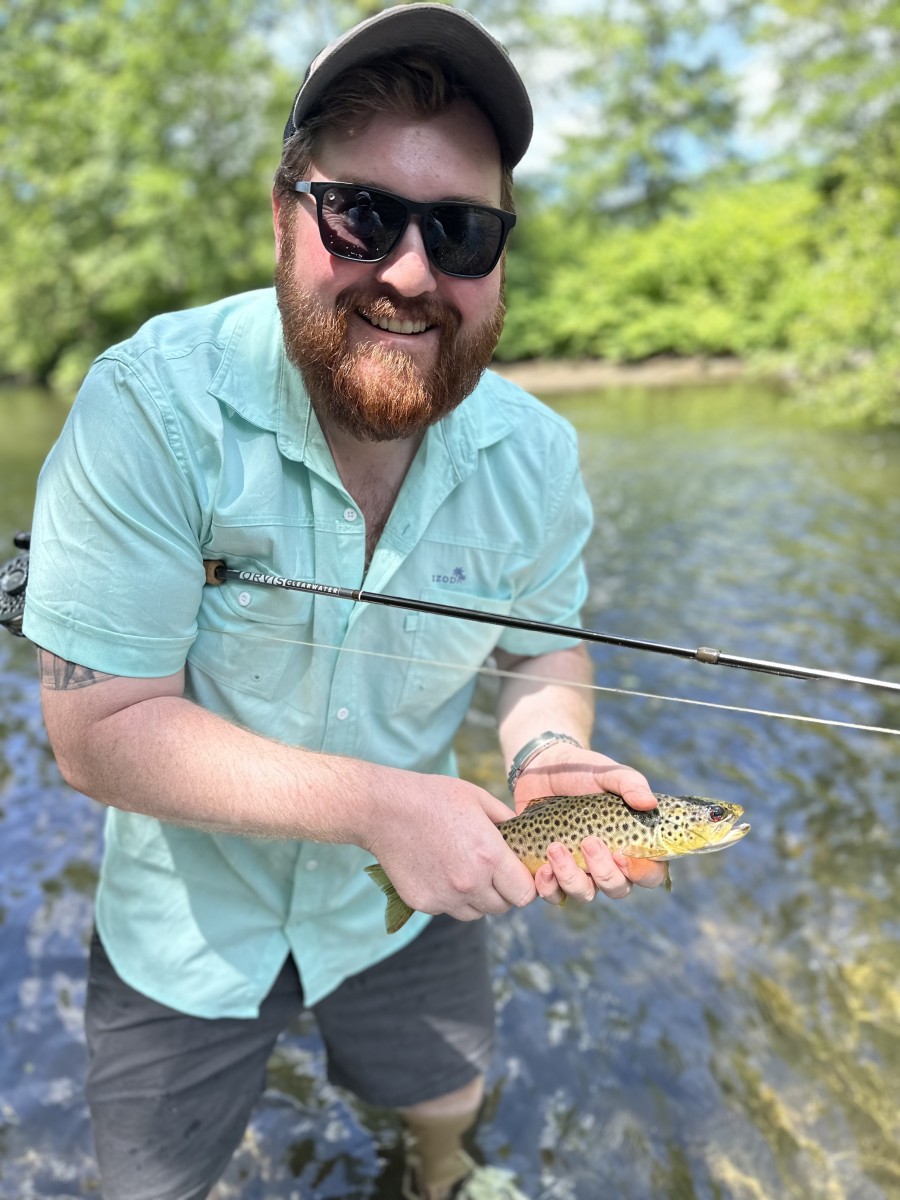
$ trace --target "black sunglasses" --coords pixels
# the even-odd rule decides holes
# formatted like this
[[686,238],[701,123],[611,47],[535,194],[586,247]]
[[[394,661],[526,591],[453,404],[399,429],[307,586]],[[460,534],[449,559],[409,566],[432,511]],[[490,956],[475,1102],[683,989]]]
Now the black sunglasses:
[[412,215],[420,216],[423,241],[431,264],[446,275],[468,278],[479,278],[489,275],[499,260],[508,235],[516,221],[515,215],[501,210],[469,202],[447,201],[419,203],[388,192],[348,183],[300,181],[293,185],[297,192],[311,194],[316,200],[319,232],[324,246],[334,256],[352,261],[377,262],[388,256],[401,238]]

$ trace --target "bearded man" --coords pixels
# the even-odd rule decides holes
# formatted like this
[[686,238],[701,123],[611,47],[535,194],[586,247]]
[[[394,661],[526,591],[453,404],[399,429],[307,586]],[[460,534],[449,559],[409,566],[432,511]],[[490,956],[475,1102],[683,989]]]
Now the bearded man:
[[[24,630],[41,648],[45,721],[62,772],[75,787],[109,806],[86,1010],[89,1103],[106,1200],[202,1200],[225,1169],[260,1093],[274,1040],[304,1005],[317,1015],[333,1082],[405,1115],[413,1143],[405,1194],[423,1199],[522,1195],[502,1172],[475,1167],[460,1143],[479,1109],[494,1027],[483,917],[541,899],[618,897],[662,881],[662,866],[614,857],[597,838],[583,843],[587,872],[558,844],[533,879],[496,830],[510,810],[489,793],[457,777],[453,740],[468,709],[479,667],[492,654],[505,670],[497,723],[518,810],[534,796],[612,790],[640,809],[656,804],[644,777],[590,748],[589,664],[583,645],[544,635],[236,583],[211,587],[203,563],[221,559],[230,568],[417,597],[573,625],[587,588],[580,555],[591,526],[572,428],[529,395],[486,371],[503,322],[503,254],[514,219],[511,172],[530,142],[531,110],[523,84],[503,49],[469,15],[437,4],[393,8],[351,30],[316,58],[292,105],[273,193],[277,288],[158,318],[96,361],[40,478]],[[395,934],[385,933],[383,899],[363,870],[375,857],[416,914]]]

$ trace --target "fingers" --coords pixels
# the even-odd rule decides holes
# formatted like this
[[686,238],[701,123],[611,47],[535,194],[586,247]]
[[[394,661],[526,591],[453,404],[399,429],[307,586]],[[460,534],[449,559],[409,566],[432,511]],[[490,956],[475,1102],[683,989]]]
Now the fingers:
[[548,847],[548,863],[539,868],[534,881],[537,895],[551,903],[561,904],[566,897],[585,902],[592,900],[599,893],[611,899],[622,899],[630,894],[634,885],[649,888],[660,886],[666,879],[666,864],[613,854],[605,844],[596,837],[584,839],[581,848],[587,870],[580,868],[569,850],[557,842]]
[[533,901],[537,895],[535,881],[530,872],[512,851],[506,848],[506,852],[495,866],[492,881],[495,896],[508,907],[523,907]]
[[621,899],[630,894],[633,885],[631,880],[616,860],[607,846],[596,837],[589,837],[582,842],[582,849],[588,870],[596,885],[598,890],[611,899]]
[[598,781],[604,789],[620,795],[630,807],[640,810],[647,810],[657,807],[658,803],[645,776],[632,768],[616,764],[607,769],[597,772]]
[[[523,880],[516,871],[515,878],[498,880],[496,874],[493,883],[493,890],[478,896],[470,896],[463,904],[463,913],[461,919],[470,920],[486,915],[497,915],[505,913],[512,907],[524,907],[536,898],[536,890],[534,880],[530,872],[524,868],[526,878]],[[460,916],[455,911],[453,916]],[[515,860],[518,866],[523,865]]]
[[477,797],[484,812],[493,823],[499,824],[511,818],[514,814],[509,804],[482,790]]
[[668,864],[664,862],[614,855],[614,860],[622,871],[636,885],[645,888],[654,888],[664,884],[668,874]]
[[548,864],[544,864],[538,868],[534,878],[535,885],[538,896],[548,902],[560,906],[566,898],[566,894],[559,885],[553,867]]
[[590,874],[579,868],[570,851],[558,843],[553,843],[548,849],[548,862],[552,870],[559,889],[568,897],[584,902],[592,901],[597,892],[597,887]]

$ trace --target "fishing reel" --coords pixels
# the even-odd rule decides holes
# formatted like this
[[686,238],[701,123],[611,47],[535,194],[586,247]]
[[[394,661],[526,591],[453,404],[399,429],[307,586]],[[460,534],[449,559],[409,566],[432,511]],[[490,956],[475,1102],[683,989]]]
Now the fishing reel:
[[31,536],[29,532],[19,532],[14,535],[13,542],[20,553],[0,565],[0,624],[16,637],[24,637],[22,626],[29,566],[29,552]]

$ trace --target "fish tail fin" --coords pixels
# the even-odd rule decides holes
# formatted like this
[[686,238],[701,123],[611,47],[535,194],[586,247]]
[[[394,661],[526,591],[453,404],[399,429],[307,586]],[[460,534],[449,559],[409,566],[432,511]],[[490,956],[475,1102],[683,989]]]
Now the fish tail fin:
[[378,864],[366,866],[365,871],[386,896],[387,904],[385,915],[385,924],[387,932],[391,934],[402,928],[413,914],[414,910],[400,897],[384,869]]

